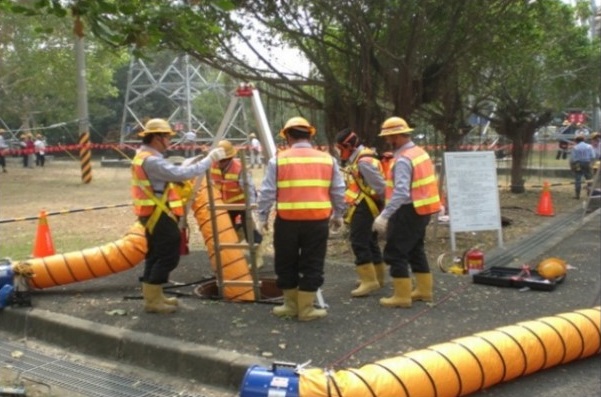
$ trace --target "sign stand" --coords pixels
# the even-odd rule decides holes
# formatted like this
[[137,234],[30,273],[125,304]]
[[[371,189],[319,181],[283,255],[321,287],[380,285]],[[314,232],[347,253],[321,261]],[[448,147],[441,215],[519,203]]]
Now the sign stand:
[[494,151],[479,151],[477,152],[446,152],[444,157],[447,185],[447,199],[450,223],[451,250],[456,251],[455,233],[462,232],[498,230],[498,246],[503,248],[502,230]]

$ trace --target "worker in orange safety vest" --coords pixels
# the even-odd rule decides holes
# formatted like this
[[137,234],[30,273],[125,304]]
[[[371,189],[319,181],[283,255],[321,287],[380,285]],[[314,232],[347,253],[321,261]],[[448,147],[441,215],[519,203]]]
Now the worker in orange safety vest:
[[[413,300],[433,301],[433,280],[425,252],[424,243],[426,230],[431,214],[437,213],[441,208],[440,200],[434,166],[428,154],[411,140],[412,129],[401,117],[391,117],[382,123],[380,135],[394,148],[394,161],[386,176],[386,206],[374,221],[373,229],[386,239],[384,251],[384,262],[390,266],[390,274],[393,280],[394,293],[392,297],[380,299],[380,305],[387,307],[411,307]],[[416,280],[416,288],[412,291],[409,266]]]
[[164,296],[162,284],[168,282],[169,274],[179,265],[181,236],[178,219],[184,215],[183,201],[173,183],[186,181],[195,177],[203,177],[213,161],[217,161],[225,156],[223,148],[217,148],[210,151],[207,157],[197,162],[185,162],[179,166],[167,161],[163,154],[170,145],[170,140],[175,134],[166,120],[156,118],[148,121],[138,135],[142,137],[142,143],[132,162],[132,177],[131,194],[133,199],[134,211],[140,223],[145,226],[147,246],[143,276],[141,277],[145,311],[151,313],[170,313],[175,311],[178,304],[176,298],[168,298]]
[[325,317],[328,311],[314,308],[314,303],[318,290],[324,282],[324,265],[330,227],[338,230],[343,224],[343,216],[346,206],[344,200],[345,185],[337,163],[331,155],[313,148],[310,141],[317,131],[305,118],[294,117],[288,120],[279,135],[287,141],[289,149],[281,151],[269,161],[259,193],[256,224],[263,234],[269,229],[268,221],[272,206],[275,202],[276,215],[273,227],[274,267],[277,278],[276,284],[283,292],[284,304],[273,308],[272,313],[279,317],[297,317],[299,321],[309,321]]
[[356,271],[359,278],[359,285],[350,292],[352,297],[363,297],[383,287],[385,276],[385,265],[382,258],[382,253],[378,241],[377,233],[372,230],[374,220],[379,214],[384,205],[385,183],[382,165],[375,152],[361,144],[358,135],[348,127],[339,132],[335,137],[336,147],[343,165],[345,165],[344,172],[347,188],[345,194],[345,200],[349,206],[344,221],[350,225],[350,237],[351,245],[355,258]]
[[[256,204],[257,193],[253,181],[251,173],[247,171],[243,172],[243,165],[241,160],[236,157],[237,151],[230,141],[226,140],[221,140],[217,146],[223,148],[225,152],[225,157],[217,162],[214,162],[211,168],[211,178],[214,183],[215,188],[221,192],[222,199],[225,204],[246,204],[246,200],[245,189],[248,193],[248,204],[252,205]],[[247,222],[245,210],[227,210],[233,226],[236,230],[240,241],[244,239],[250,241],[247,234]],[[253,226],[253,243],[258,244],[256,250],[256,267],[260,269],[263,265],[263,236]],[[240,223],[236,222],[239,217]]]

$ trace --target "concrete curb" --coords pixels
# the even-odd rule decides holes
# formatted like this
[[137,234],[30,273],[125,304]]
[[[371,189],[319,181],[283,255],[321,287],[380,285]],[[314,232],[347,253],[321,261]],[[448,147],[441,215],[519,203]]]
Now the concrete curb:
[[248,368],[253,365],[261,365],[267,367],[271,364],[261,358],[198,344],[173,340],[164,337],[118,328],[43,310],[16,308],[7,308],[1,314],[0,329],[28,338],[32,338],[70,350],[108,360],[112,360],[182,378],[193,378],[203,383],[230,389],[238,389]]

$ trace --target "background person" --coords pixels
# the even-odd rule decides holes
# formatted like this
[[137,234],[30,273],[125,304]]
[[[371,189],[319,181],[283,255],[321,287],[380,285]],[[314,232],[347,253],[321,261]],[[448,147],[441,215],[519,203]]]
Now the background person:
[[138,135],[142,137],[142,145],[138,150],[132,162],[132,185],[131,192],[134,204],[134,212],[145,227],[147,242],[147,250],[142,280],[142,292],[145,303],[144,310],[150,313],[170,313],[176,310],[177,302],[176,298],[166,298],[163,293],[162,284],[168,282],[169,274],[179,265],[181,236],[179,225],[179,218],[184,215],[183,201],[173,183],[186,181],[195,177],[202,177],[210,168],[212,163],[223,158],[225,154],[223,148],[217,148],[210,151],[207,157],[198,162],[187,165],[177,166],[166,160],[163,155],[170,145],[170,140],[175,134],[166,120],[156,118],[148,121],[142,131]]
[[[441,207],[434,166],[428,154],[411,140],[412,129],[401,117],[391,117],[382,124],[380,136],[394,148],[394,161],[386,176],[386,205],[374,222],[374,230],[386,237],[384,252],[384,260],[390,267],[390,274],[393,279],[394,292],[392,297],[380,299],[380,305],[387,307],[411,307],[413,300],[433,301],[433,281],[424,247],[426,230],[431,214],[437,213]],[[416,288],[412,293],[409,266],[416,279]]]
[[250,151],[250,158],[251,168],[254,168],[255,164],[258,168],[261,168],[262,163],[261,159],[262,147],[260,142],[257,138],[255,133],[250,133],[248,137],[250,141],[249,143]]
[[4,133],[6,132],[5,130],[0,128],[0,165],[2,168],[2,172],[5,173],[7,172],[6,167],[6,162],[5,155],[9,148],[4,138]]
[[570,160],[570,167],[574,174],[574,182],[575,194],[574,199],[580,199],[581,187],[583,178],[587,181],[592,179],[592,169],[591,167],[592,163],[595,159],[595,153],[593,147],[585,141],[584,135],[579,134],[575,138],[576,145],[572,149]]
[[382,165],[374,151],[360,144],[359,138],[355,132],[348,128],[339,132],[335,139],[340,158],[346,166],[344,174],[347,188],[345,194],[345,200],[349,206],[345,220],[350,226],[350,237],[351,245],[355,258],[356,271],[360,280],[359,286],[350,292],[353,297],[362,297],[384,286],[385,268],[376,232],[372,231],[373,222],[383,206],[385,194],[385,183]]
[[571,123],[567,120],[564,120],[562,128],[563,128],[560,133],[560,137],[558,141],[558,150],[556,156],[556,160],[564,159],[564,160],[568,158],[569,149],[570,143],[570,137],[575,135],[577,128],[575,123]]
[[[221,140],[217,146],[223,148],[225,153],[225,158],[213,163],[211,169],[211,178],[214,183],[215,188],[221,192],[223,202],[227,204],[246,204],[246,199],[245,191],[248,192],[248,201],[250,205],[256,204],[257,194],[250,172],[243,170],[242,161],[236,157],[237,151],[229,140]],[[248,242],[246,210],[229,210],[228,213],[230,217],[232,224],[236,229],[240,242],[245,238]],[[256,264],[257,268],[263,267],[263,237],[253,226],[253,242],[258,245],[256,252]],[[241,221],[239,225],[235,222],[237,217],[240,217]]]
[[181,143],[183,144],[184,148],[184,157],[188,158],[193,157],[194,157],[196,153],[195,149],[197,136],[195,132],[190,130],[190,131],[185,132],[182,138]]
[[46,144],[44,139],[42,135],[41,134],[37,134],[36,136],[36,140],[34,142],[35,155],[36,159],[35,162],[36,166],[44,167],[45,163],[45,152]]
[[340,228],[345,207],[344,198],[345,184],[335,160],[330,154],[314,149],[310,141],[317,131],[305,118],[293,117],[287,121],[279,134],[287,141],[289,148],[278,153],[267,165],[265,177],[260,189],[256,225],[264,233],[267,229],[267,222],[272,207],[275,202],[276,212],[273,236],[276,284],[283,292],[284,304],[273,308],[273,314],[280,317],[297,317],[301,321],[309,321],[325,317],[328,312],[324,309],[315,309],[313,305],[318,289],[322,286],[324,279],[324,266],[330,223],[333,228]]
[[593,148],[595,155],[595,159],[600,161],[601,157],[601,145],[600,143],[601,137],[599,132],[596,132],[591,135],[590,139],[590,143]]

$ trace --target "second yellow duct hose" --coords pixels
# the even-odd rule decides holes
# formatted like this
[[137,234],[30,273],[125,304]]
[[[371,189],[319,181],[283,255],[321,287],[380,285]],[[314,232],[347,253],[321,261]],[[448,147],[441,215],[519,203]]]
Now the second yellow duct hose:
[[371,363],[357,369],[344,369],[335,373],[318,369],[309,369],[301,371],[299,381],[299,396],[304,397],[377,397],[449,397],[464,396],[482,389],[548,368],[601,353],[601,307],[596,307],[512,325],[454,340],[400,356]]

